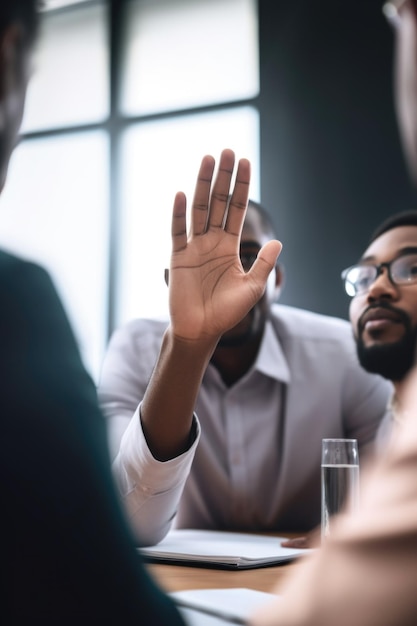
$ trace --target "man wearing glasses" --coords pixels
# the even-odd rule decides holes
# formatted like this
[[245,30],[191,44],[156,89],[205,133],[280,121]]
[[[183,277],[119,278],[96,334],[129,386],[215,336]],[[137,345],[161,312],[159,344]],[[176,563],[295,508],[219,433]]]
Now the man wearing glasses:
[[377,373],[394,383],[395,391],[392,401],[392,410],[389,416],[389,423],[384,425],[389,431],[395,425],[401,424],[404,418],[404,413],[402,396],[406,378],[414,364],[415,348],[417,337],[417,210],[392,215],[375,232],[365,253],[357,264],[345,270],[342,274],[347,294],[353,298],[350,307],[350,316],[356,340],[358,357],[363,368],[369,372]]
[[[413,626],[417,621],[417,371],[415,365],[405,381],[396,386],[401,389],[401,410],[403,421],[390,445],[363,477],[360,511],[354,515],[340,515],[334,531],[320,549],[295,570],[280,598],[258,612],[250,621],[251,626]],[[417,245],[417,224],[410,223],[390,228],[372,241],[359,265],[344,274],[353,298],[351,312],[358,338],[369,352],[383,344],[399,344],[406,335],[414,353],[413,337],[417,310],[415,279],[415,253]],[[396,28],[396,88],[398,118],[405,152],[412,177],[417,184],[417,0],[400,0],[385,5],[384,12]],[[410,321],[412,330],[406,329]]]

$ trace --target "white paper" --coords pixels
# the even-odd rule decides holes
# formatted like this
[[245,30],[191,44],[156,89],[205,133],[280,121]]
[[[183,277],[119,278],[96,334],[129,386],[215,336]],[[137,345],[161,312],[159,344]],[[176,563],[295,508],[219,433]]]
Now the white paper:
[[172,560],[216,564],[227,567],[248,568],[288,561],[310,551],[303,549],[283,548],[281,544],[285,537],[268,536],[257,534],[185,529],[171,530],[166,537],[157,545],[140,549],[141,553],[146,556],[163,560]]
[[[203,626],[205,616],[212,616],[222,619],[221,623],[232,623],[245,624],[250,615],[252,615],[256,609],[268,603],[277,596],[273,594],[246,588],[234,588],[230,589],[204,589],[188,590],[169,593],[175,603],[180,607],[182,612],[188,617],[192,626]],[[195,615],[195,612],[201,612],[203,616]],[[192,608],[192,612],[187,610]],[[211,623],[207,622],[207,626]]]
[[211,615],[195,610],[183,607],[178,607],[180,613],[184,621],[187,626],[226,626],[231,624],[230,620],[226,620],[222,618]]

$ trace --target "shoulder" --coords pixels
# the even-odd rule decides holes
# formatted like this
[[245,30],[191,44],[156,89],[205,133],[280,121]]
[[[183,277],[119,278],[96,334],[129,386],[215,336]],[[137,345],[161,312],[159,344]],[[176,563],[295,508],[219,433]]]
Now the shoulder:
[[65,310],[50,275],[45,269],[33,262],[15,256],[0,249],[0,333],[3,347],[8,344],[11,349],[30,350],[30,355],[37,358],[42,354],[48,353],[50,360],[54,357],[58,360],[64,360],[63,355],[69,355],[78,363],[79,357],[77,344]]
[[326,360],[327,367],[334,367],[341,370],[352,366],[359,368],[355,343],[350,322],[343,319],[283,305],[274,305],[271,315],[271,322],[279,342],[287,358],[299,362],[311,362],[313,367],[319,356],[322,366]]
[[151,319],[149,318],[138,318],[128,322],[115,330],[112,339],[114,341],[127,341],[141,342],[139,343],[155,340],[160,341],[169,323],[168,318]]
[[38,390],[50,387],[49,396],[50,401],[54,385],[54,393],[62,392],[68,380],[68,395],[77,386],[75,380],[80,381],[80,373],[88,382],[89,392],[92,396],[90,380],[84,369],[74,335],[63,306],[48,272],[38,265],[0,250],[0,342],[2,349],[0,361],[0,369],[4,379],[5,372],[16,381],[21,381],[22,386],[36,383]]
[[34,314],[52,312],[58,309],[63,312],[61,303],[49,274],[45,269],[33,262],[20,258],[0,249],[0,296],[2,305],[1,310],[3,317],[18,311]]
[[[350,322],[333,316],[328,316],[293,307],[282,305],[274,305],[271,320],[277,336],[285,354],[292,367],[298,367],[298,374],[305,373],[310,379],[313,375],[324,376],[328,383],[334,385],[337,380],[342,387],[344,396],[352,395],[354,389],[356,395],[360,389],[366,394],[376,392],[381,400],[381,412],[385,410],[388,398],[392,391],[391,385],[380,376],[366,372],[360,365],[357,355],[356,345]],[[359,401],[357,395],[353,396]]]
[[120,386],[123,379],[130,385],[131,380],[137,391],[138,382],[148,381],[159,353],[161,346],[163,335],[168,324],[168,320],[139,318],[126,323],[115,330],[112,335],[102,363],[100,382],[100,392],[102,397],[105,390]]
[[129,360],[131,357],[136,362],[138,353],[140,353],[142,360],[154,362],[155,357],[159,352],[164,333],[169,323],[168,319],[155,319],[139,318],[130,321],[116,329],[112,334],[106,359],[113,358],[118,354],[122,355],[123,360]]
[[18,281],[18,287],[20,282],[20,281],[25,282],[29,279],[31,280],[36,279],[50,282],[49,276],[45,269],[35,263],[16,256],[4,250],[0,250],[0,285],[3,285],[13,281]]
[[274,304],[271,310],[271,321],[277,332],[283,338],[288,337],[314,341],[319,340],[331,342],[353,342],[352,331],[351,324],[346,320],[333,316],[329,316],[290,306]]

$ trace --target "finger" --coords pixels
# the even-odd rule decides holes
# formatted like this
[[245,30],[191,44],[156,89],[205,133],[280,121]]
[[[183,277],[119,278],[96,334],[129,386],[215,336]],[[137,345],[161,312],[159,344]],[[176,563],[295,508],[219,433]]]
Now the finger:
[[199,171],[193,199],[191,221],[191,231],[193,235],[200,235],[204,233],[206,229],[208,215],[210,192],[215,163],[213,156],[207,155],[202,160]]
[[172,242],[172,251],[176,252],[185,248],[187,244],[186,219],[186,198],[184,192],[178,192],[175,197],[172,216],[171,232]]
[[232,235],[239,236],[242,229],[247,206],[249,190],[250,178],[251,174],[250,163],[247,159],[241,159],[239,162],[237,171],[235,184],[228,208],[225,230]]
[[247,275],[254,279],[257,282],[266,282],[269,274],[276,265],[278,257],[282,249],[282,244],[277,240],[271,240],[263,246],[259,252],[256,260],[252,267],[249,271]]
[[223,228],[226,220],[231,180],[234,168],[235,158],[234,152],[229,149],[224,149],[221,154],[218,169],[211,195],[207,228]]

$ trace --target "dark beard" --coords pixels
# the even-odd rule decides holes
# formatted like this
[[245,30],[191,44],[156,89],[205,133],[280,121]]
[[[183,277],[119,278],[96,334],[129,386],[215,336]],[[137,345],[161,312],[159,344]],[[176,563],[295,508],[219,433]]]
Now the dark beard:
[[265,319],[260,323],[262,316],[259,310],[254,307],[249,313],[251,320],[249,326],[241,332],[234,335],[228,335],[227,333],[221,337],[217,345],[220,348],[237,348],[245,346],[253,341],[257,341],[264,331]]
[[391,381],[395,382],[399,382],[403,380],[414,365],[415,357],[417,334],[417,328],[412,328],[408,317],[405,322],[405,332],[403,338],[396,342],[368,347],[365,346],[361,336],[356,341],[357,354],[361,365],[368,372],[378,374]]
[[251,327],[247,331],[238,335],[229,337],[222,336],[218,342],[217,347],[228,348],[234,348],[242,346],[248,343],[255,336]]

